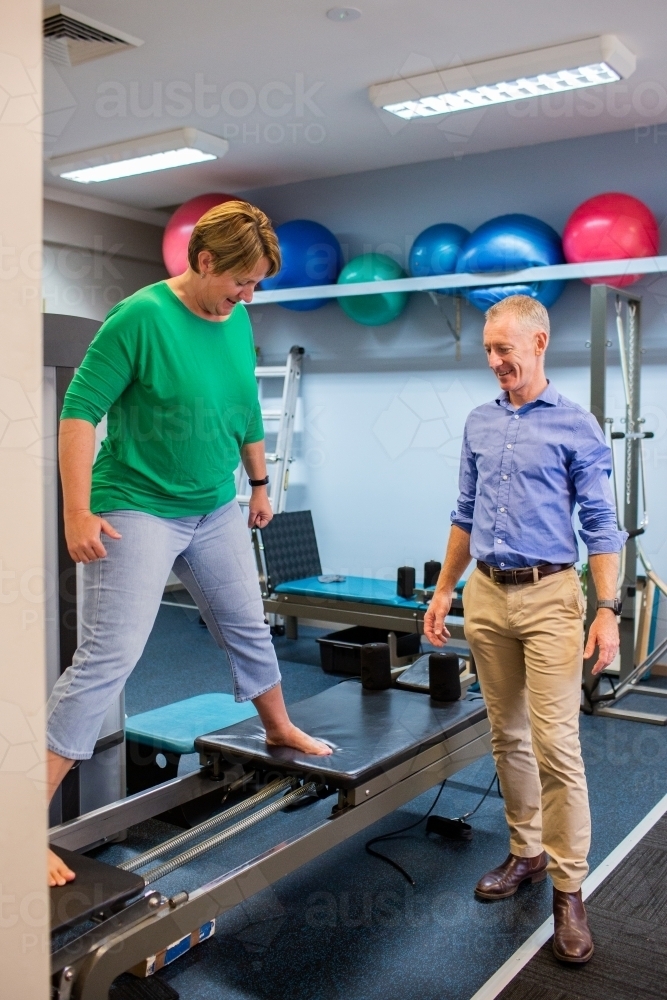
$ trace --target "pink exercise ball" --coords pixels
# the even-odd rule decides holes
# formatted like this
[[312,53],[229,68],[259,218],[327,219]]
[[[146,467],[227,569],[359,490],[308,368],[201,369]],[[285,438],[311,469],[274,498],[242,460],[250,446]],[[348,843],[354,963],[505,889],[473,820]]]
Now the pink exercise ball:
[[169,274],[172,277],[182,274],[188,267],[187,250],[190,238],[195,225],[202,216],[213,207],[231,200],[235,200],[235,196],[221,193],[207,193],[194,198],[184,203],[174,212],[165,229],[162,248],[164,264]]
[[[659,251],[659,233],[657,221],[649,208],[640,200],[628,194],[620,192],[608,192],[590,198],[577,207],[567,221],[563,234],[563,249],[566,260],[570,263],[654,256]],[[620,275],[582,279],[588,284],[609,283],[617,287],[629,286],[642,276],[635,274]]]

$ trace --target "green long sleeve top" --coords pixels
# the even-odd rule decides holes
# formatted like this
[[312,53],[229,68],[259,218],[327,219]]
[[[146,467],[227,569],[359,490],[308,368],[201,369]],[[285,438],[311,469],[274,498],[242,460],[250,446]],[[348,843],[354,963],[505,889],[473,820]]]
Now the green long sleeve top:
[[237,304],[227,321],[211,322],[191,312],[164,281],[144,288],[117,304],[110,312],[90,346],[66,394],[61,417],[84,419],[96,426],[107,413],[107,434],[93,467],[91,510],[98,513],[131,508],[163,517],[204,516],[235,497],[234,475],[243,445],[263,440],[264,434],[255,375],[255,354],[250,323],[245,306]]

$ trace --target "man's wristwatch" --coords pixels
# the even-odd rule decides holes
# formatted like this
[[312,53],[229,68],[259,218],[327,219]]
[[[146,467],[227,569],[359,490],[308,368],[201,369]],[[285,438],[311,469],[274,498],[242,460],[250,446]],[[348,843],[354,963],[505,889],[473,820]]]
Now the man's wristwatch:
[[597,600],[597,609],[612,609],[615,615],[620,615],[622,610],[622,601],[618,599],[612,600]]
[[249,479],[249,485],[252,487],[265,486],[269,484],[269,477],[268,474],[265,478],[257,480]]

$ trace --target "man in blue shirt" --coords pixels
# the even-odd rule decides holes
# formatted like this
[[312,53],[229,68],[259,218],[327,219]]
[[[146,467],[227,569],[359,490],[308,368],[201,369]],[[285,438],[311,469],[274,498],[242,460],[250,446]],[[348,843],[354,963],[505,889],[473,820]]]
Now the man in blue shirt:
[[[426,637],[438,647],[450,637],[445,625],[455,585],[473,557],[477,564],[464,590],[465,633],[473,653],[491,725],[493,751],[510,831],[510,854],[504,863],[481,878],[474,891],[481,898],[492,901],[513,895],[522,883],[542,881],[549,872],[554,884],[554,954],[564,962],[585,963],[594,951],[581,894],[590,843],[590,809],[578,735],[583,659],[598,649],[595,674],[613,662],[619,646],[616,605],[619,552],[628,536],[618,530],[613,495],[610,487],[611,455],[598,424],[592,414],[560,395],[544,373],[544,357],[550,336],[547,309],[528,296],[511,296],[494,305],[486,314],[483,346],[502,393],[493,401],[474,409],[466,421],[462,450],[457,508],[451,515],[452,524],[444,565],[425,622]],[[598,611],[583,650],[584,600],[575,568],[578,551],[572,520],[576,504],[598,599]]]

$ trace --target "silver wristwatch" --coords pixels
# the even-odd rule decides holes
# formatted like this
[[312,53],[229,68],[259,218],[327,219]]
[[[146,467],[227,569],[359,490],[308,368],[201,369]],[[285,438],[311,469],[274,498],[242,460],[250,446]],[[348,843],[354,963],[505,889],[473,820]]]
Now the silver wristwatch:
[[622,610],[622,602],[618,599],[612,600],[597,600],[597,609],[612,609],[615,615],[620,615]]

